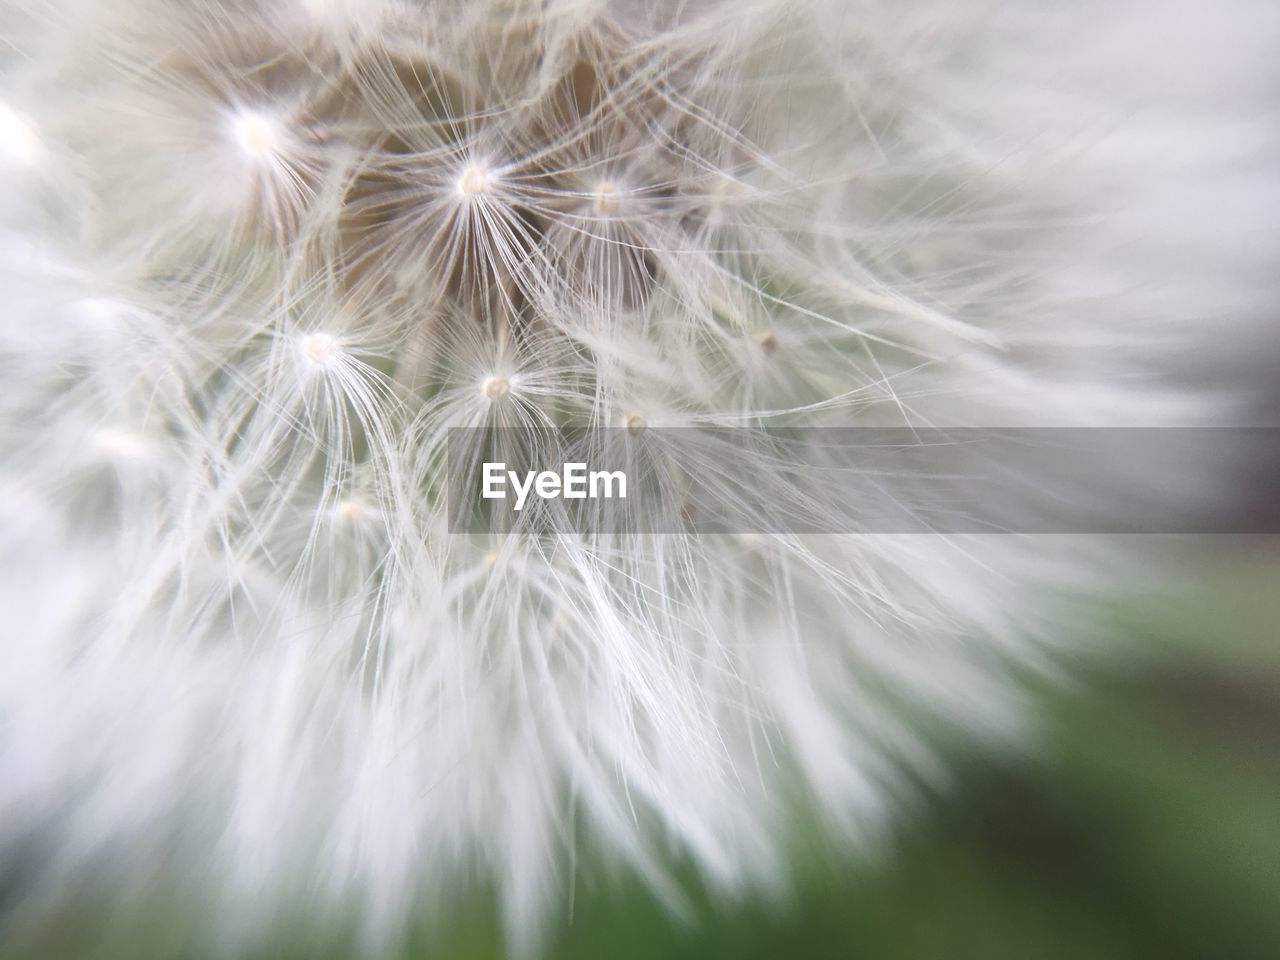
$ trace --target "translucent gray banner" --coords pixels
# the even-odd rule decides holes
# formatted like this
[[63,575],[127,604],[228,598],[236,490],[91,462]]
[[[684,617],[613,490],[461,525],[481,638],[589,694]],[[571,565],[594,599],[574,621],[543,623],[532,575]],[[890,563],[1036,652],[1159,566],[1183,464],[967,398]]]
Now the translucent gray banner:
[[602,534],[735,533],[864,534],[937,533],[1280,533],[1280,428],[1026,428],[990,429],[649,427],[640,429],[545,430],[493,429],[450,430],[448,441],[449,525],[453,532],[597,533]]

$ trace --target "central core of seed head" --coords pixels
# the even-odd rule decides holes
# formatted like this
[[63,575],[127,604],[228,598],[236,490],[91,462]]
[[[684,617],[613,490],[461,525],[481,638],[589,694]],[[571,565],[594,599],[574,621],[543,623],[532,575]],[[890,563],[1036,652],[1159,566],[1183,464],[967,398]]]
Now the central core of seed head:
[[619,201],[619,191],[617,186],[613,181],[604,180],[597,184],[593,194],[593,206],[596,212],[604,214],[613,212],[617,209]]
[[474,164],[467,167],[457,181],[457,191],[465,197],[473,197],[482,193],[486,190],[489,182],[489,176],[487,171],[479,165]]
[[351,524],[356,524],[365,520],[369,512],[367,505],[361,500],[357,498],[349,498],[343,500],[336,505],[336,515],[340,521]]
[[256,111],[247,110],[239,113],[234,120],[233,128],[236,141],[244,153],[255,159],[259,159],[271,156],[279,151],[280,137],[276,123],[269,117]]
[[505,377],[497,376],[490,376],[485,379],[482,385],[482,391],[487,398],[495,401],[500,399],[508,394],[510,387],[509,382]]
[[318,332],[306,336],[302,342],[302,352],[308,360],[318,365],[325,365],[339,349],[336,339],[332,335]]

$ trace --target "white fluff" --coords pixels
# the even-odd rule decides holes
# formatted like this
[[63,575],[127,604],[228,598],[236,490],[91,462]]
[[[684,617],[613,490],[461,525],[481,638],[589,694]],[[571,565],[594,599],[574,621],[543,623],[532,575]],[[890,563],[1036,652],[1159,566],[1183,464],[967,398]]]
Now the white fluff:
[[1018,676],[1088,632],[1060,612],[1099,587],[1096,545],[1059,538],[795,537],[473,538],[446,532],[444,439],[451,426],[833,423],[946,426],[1204,424],[1240,415],[1248,385],[1197,378],[1266,342],[1278,154],[1266,42],[1280,19],[1270,2],[975,2],[307,0],[59,0],[3,6],[0,99],[0,557],[0,864],[12,863],[19,894],[4,929],[16,936],[48,921],[87,877],[121,900],[196,896],[210,935],[230,954],[249,947],[299,899],[311,910],[354,907],[370,950],[389,948],[417,913],[490,882],[500,891],[512,946],[531,949],[566,894],[579,848],[637,870],[678,907],[667,863],[687,857],[719,891],[785,883],[789,824],[811,807],[841,842],[866,848],[910,796],[910,780],[943,776],[926,734],[931,722],[1018,741],[1030,725]]

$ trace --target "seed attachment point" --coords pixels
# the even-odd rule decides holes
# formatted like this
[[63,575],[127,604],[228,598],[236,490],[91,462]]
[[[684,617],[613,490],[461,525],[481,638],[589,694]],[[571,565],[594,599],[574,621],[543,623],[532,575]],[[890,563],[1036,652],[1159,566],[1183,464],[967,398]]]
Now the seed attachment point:
[[341,351],[341,347],[337,339],[332,335],[321,332],[305,335],[301,342],[301,351],[306,360],[318,366],[328,366]]
[[255,161],[268,160],[281,152],[283,138],[279,125],[275,119],[260,111],[247,109],[236,113],[232,120],[232,131],[233,139],[245,155]]
[[477,164],[472,164],[465,169],[457,181],[457,189],[459,194],[466,198],[472,198],[485,192],[490,182],[490,174],[486,169]]
[[490,401],[498,401],[507,395],[510,390],[510,384],[506,377],[496,376],[488,376],[482,383],[482,392]]

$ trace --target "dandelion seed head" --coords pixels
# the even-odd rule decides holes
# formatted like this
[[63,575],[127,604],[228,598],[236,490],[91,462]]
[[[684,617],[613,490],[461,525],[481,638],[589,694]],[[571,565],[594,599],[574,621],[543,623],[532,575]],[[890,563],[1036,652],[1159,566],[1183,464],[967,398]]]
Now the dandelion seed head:
[[[0,509],[22,513],[0,545],[0,664],[0,849],[33,850],[30,916],[54,916],[65,894],[100,876],[128,904],[190,890],[213,937],[243,927],[244,954],[260,953],[297,905],[357,921],[364,955],[381,960],[425,910],[444,910],[464,877],[499,896],[511,948],[532,956],[586,864],[619,861],[674,904],[687,866],[724,896],[786,885],[789,829],[803,808],[844,851],[875,850],[909,785],[943,776],[933,730],[1010,743],[1034,734],[1022,681],[1068,647],[1060,597],[1102,593],[1114,545],[997,537],[594,535],[574,530],[496,538],[451,531],[452,437],[500,425],[539,458],[545,429],[604,426],[634,438],[628,453],[676,445],[667,426],[708,427],[706,441],[679,455],[682,474],[717,478],[743,425],[944,427],[1202,424],[1230,405],[1183,371],[1227,342],[1249,345],[1274,317],[1275,271],[1257,242],[1276,199],[1274,136],[1250,128],[1275,92],[1213,54],[1264,37],[1265,0],[1227,0],[1194,21],[1218,39],[1156,54],[1139,23],[1170,19],[1154,0],[1119,0],[1091,19],[1030,1],[989,24],[952,5],[757,2],[533,3],[330,0],[219,4],[80,0],[93,30],[41,3],[9,41],[0,114],[0,164],[40,170],[40,186],[0,196]],[[805,514],[790,461],[761,454],[747,478],[759,512]],[[656,519],[707,512],[678,479]]]

